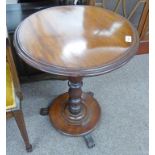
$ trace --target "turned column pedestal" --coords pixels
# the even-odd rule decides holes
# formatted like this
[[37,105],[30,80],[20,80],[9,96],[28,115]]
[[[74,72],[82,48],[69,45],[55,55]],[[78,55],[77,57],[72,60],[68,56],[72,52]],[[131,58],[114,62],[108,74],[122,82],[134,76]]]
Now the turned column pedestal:
[[94,98],[92,93],[84,93],[81,88],[83,83],[82,82],[82,78],[80,77],[74,78],[76,77],[70,77],[68,82],[69,88],[68,92],[61,95],[56,98],[52,103],[49,109],[49,116],[52,123],[55,128],[62,133],[67,135],[74,136],[84,136],[93,131],[97,124],[100,118],[101,111],[98,103]]

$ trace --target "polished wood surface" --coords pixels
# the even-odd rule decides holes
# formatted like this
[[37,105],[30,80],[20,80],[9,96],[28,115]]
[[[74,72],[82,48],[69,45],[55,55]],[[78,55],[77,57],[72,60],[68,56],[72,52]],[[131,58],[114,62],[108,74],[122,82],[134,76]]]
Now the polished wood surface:
[[[96,3],[96,0],[89,0],[89,5],[91,5],[109,9],[116,13],[123,15],[126,18],[136,27],[139,33],[140,42],[140,46],[141,46],[138,51],[137,54],[144,54],[149,52],[149,47],[147,46],[146,45],[143,50],[143,48],[140,48],[144,46],[144,41],[150,42],[149,41],[149,23],[148,19],[149,5],[149,0],[137,0],[133,1],[129,0],[113,0],[113,4],[112,5],[112,1],[108,0],[102,0],[101,3]],[[129,4],[131,5],[128,5]]]
[[128,61],[135,54],[138,47],[139,41],[138,37],[137,32],[128,21],[124,18],[112,12],[105,9],[100,8],[91,6],[66,6],[62,7],[55,7],[43,10],[36,13],[30,16],[22,22],[16,31],[15,36],[15,46],[17,50],[19,55],[29,64],[38,69],[42,70],[46,72],[51,73],[68,76],[88,76],[102,74],[117,68]]
[[77,114],[73,114],[73,113],[69,111],[69,107],[70,107],[68,102],[69,100],[69,94],[67,93],[65,93],[59,96],[53,101],[49,111],[49,116],[53,126],[60,132],[63,134],[71,136],[80,136],[85,135],[93,131],[97,125],[100,119],[101,112],[100,107],[97,101],[90,95],[86,93],[83,93],[81,97],[81,101],[82,101],[81,105],[81,109],[80,113]]

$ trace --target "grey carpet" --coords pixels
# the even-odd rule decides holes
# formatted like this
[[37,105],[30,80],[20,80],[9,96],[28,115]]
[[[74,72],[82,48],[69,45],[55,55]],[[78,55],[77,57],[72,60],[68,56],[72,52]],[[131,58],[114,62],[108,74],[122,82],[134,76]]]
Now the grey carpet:
[[[128,64],[127,64],[119,69],[107,74],[101,76],[88,78],[84,79],[83,91],[87,91],[91,90],[95,92],[95,97],[101,105],[102,115],[100,124],[92,134],[97,145],[92,149],[87,148],[82,138],[68,137],[57,132],[50,123],[48,116],[39,116],[39,109],[49,104],[54,97],[68,89],[67,85],[67,81],[55,81],[55,80],[36,82],[22,85],[22,89],[24,94],[23,111],[25,115],[25,119],[30,140],[33,146],[33,150],[32,155],[148,155],[148,90],[148,55],[135,56]],[[6,125],[7,133],[6,139],[7,141],[7,155],[27,155],[19,131],[13,118],[8,120]]]

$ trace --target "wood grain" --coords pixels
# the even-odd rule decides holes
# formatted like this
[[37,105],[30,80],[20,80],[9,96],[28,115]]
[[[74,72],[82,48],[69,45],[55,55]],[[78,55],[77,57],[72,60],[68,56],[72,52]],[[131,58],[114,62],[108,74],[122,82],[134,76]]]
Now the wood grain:
[[[55,7],[43,10],[36,13],[30,16],[22,22],[15,32],[14,43],[19,55],[29,64],[34,67],[41,70],[46,72],[60,75],[71,76],[90,76],[102,74],[117,68],[119,67],[131,59],[133,55],[135,55],[137,48],[138,48],[139,40],[137,32],[128,21],[124,18],[116,14],[111,11],[101,8],[90,6],[63,6],[59,7]],[[126,36],[131,38],[131,41],[125,41]]]
[[93,131],[99,122],[101,113],[101,111],[100,107],[98,103],[92,96],[85,93],[83,93],[81,98],[82,100],[82,109],[80,114],[78,115],[73,115],[69,112],[68,103],[69,96],[68,93],[64,93],[56,98],[52,103],[52,104],[49,110],[49,117],[51,121],[53,126],[60,132],[66,135],[75,136],[80,136],[85,135]]

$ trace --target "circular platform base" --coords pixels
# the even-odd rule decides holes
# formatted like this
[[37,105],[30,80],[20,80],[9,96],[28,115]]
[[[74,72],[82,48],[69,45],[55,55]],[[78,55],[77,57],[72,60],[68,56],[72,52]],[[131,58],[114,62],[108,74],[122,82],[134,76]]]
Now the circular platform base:
[[68,93],[64,93],[56,98],[52,103],[50,108],[49,109],[49,116],[53,126],[59,131],[64,134],[66,135],[75,136],[80,136],[85,135],[93,131],[99,121],[101,112],[100,107],[97,101],[91,95],[87,93],[83,93],[82,96],[82,108],[81,113],[76,116],[71,114],[68,109],[68,97],[69,97]]

